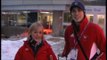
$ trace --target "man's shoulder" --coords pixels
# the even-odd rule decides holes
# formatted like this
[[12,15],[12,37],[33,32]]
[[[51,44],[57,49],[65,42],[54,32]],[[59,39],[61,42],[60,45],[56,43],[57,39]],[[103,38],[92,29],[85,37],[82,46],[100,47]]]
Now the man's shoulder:
[[22,46],[20,46],[21,51],[22,50],[29,47],[28,41],[22,41],[24,42]]
[[44,46],[48,47],[52,46],[45,40],[43,40]]
[[94,23],[90,23],[89,26],[90,29],[93,30],[98,31],[96,32],[103,31],[101,27],[100,26],[100,25]]
[[92,22],[90,22],[89,25],[90,27],[95,28],[100,28],[100,26],[99,25]]

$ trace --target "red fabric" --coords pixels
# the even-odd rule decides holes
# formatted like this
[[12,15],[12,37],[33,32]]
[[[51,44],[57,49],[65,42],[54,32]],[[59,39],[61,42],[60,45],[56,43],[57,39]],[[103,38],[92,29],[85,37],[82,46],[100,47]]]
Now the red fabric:
[[45,41],[43,41],[43,46],[38,50],[40,51],[38,51],[36,56],[34,56],[33,50],[31,48],[28,44],[28,41],[25,41],[23,46],[19,49],[15,57],[15,60],[50,60],[49,57],[51,54],[53,56],[53,60],[57,60],[55,55],[52,50],[51,46]]
[[[105,53],[101,56],[101,58],[99,59],[106,60],[106,54],[105,56],[106,50],[106,38],[105,38],[103,30],[97,25],[93,23],[90,22],[87,28],[83,34],[80,40],[80,42],[85,52],[89,59],[91,48],[93,43],[95,42],[97,46],[101,51],[101,52]],[[67,27],[65,31],[65,46],[62,54],[63,56],[67,56],[68,54],[74,46],[75,45],[74,40],[75,39],[72,33],[73,33],[73,29],[71,24],[70,26]],[[87,18],[83,18],[85,19],[80,23],[80,32],[78,33],[79,37],[82,31],[83,31],[85,26],[86,26],[88,22]],[[78,48],[78,52],[79,50],[78,55],[77,59],[80,60],[85,60],[85,58],[78,44],[77,44],[76,48]],[[85,35],[85,39],[84,37]]]

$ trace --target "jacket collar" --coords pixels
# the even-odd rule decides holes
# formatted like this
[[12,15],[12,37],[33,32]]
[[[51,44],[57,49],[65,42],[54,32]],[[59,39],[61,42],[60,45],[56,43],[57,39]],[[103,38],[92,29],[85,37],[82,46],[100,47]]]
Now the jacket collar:
[[88,22],[88,20],[86,16],[81,23],[80,21],[79,27],[80,25],[80,32],[84,29]]

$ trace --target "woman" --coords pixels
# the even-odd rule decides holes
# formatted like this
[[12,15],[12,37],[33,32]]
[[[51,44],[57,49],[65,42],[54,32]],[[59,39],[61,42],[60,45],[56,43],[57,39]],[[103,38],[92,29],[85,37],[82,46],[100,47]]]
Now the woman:
[[25,41],[23,46],[19,49],[15,57],[15,60],[57,60],[55,55],[53,51],[52,50],[51,46],[46,42],[43,36],[43,27],[41,23],[39,22],[35,22],[37,23],[34,23],[30,26],[28,34],[28,38],[27,41]]

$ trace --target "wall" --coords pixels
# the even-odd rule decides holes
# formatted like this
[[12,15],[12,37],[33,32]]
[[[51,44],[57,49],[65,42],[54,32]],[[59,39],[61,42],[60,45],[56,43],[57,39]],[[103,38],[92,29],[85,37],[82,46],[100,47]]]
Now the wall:
[[[106,32],[106,7],[104,6],[85,6],[86,10],[86,14],[88,15],[89,14],[93,15],[93,21],[94,23],[99,25],[104,31],[105,34]],[[97,15],[103,16],[100,18],[104,18],[104,20],[101,27],[101,24],[99,24],[99,16]]]

